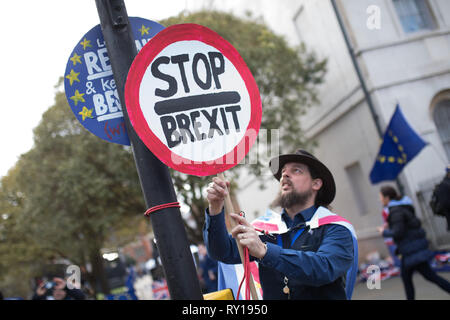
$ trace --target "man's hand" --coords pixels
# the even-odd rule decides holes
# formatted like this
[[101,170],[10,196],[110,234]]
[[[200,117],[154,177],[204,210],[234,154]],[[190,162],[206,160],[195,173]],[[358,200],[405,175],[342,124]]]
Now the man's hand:
[[247,222],[245,218],[237,214],[230,213],[230,217],[235,220],[237,225],[231,231],[232,236],[243,246],[248,247],[250,255],[254,256],[255,258],[262,259],[265,255],[267,251],[267,247],[261,240],[258,235],[258,234],[251,224]]
[[216,215],[220,213],[224,205],[224,201],[225,197],[228,193],[228,189],[230,185],[230,182],[221,180],[217,177],[214,177],[212,182],[209,185],[207,189],[207,198],[209,205],[209,215]]

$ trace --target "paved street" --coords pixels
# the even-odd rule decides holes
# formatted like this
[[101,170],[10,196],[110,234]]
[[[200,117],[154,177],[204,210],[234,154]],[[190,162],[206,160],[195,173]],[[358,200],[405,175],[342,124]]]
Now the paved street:
[[[352,300],[405,300],[406,298],[402,282],[400,276],[397,276],[381,282],[381,289],[375,289],[369,290],[365,282],[356,284],[353,295]],[[416,296],[416,300],[450,300],[450,294],[448,294],[436,285],[424,279],[419,273],[415,273],[413,279]],[[450,281],[450,272],[442,272],[438,275]]]

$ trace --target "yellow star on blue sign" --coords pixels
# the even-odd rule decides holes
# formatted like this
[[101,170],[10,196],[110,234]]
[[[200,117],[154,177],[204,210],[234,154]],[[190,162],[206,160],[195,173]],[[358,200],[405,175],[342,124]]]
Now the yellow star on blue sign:
[[80,82],[79,78],[78,80],[78,75],[81,73],[76,73],[72,68],[69,75],[66,75],[66,78],[69,79],[71,87],[73,83],[75,81]]
[[143,24],[142,27],[139,29],[137,29],[141,32],[141,36],[144,36],[142,35],[147,34],[148,36],[150,27],[145,27]]
[[93,118],[92,114],[93,110],[94,109],[87,109],[86,106],[83,106],[83,108],[81,112],[78,113],[82,116],[82,120],[85,121],[86,118]]

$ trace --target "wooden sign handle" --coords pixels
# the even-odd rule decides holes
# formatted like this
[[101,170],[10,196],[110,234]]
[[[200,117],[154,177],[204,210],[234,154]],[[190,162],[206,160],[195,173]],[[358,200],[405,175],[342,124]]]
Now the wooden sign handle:
[[[228,193],[225,197],[225,216],[228,217],[228,221],[230,222],[231,228],[233,228],[238,224],[231,218],[229,218],[229,214],[230,212],[237,213],[232,203],[230,193],[228,189]],[[250,272],[250,289],[251,295],[253,300],[258,300],[258,296],[257,293],[252,274]],[[238,249],[241,261],[245,261],[244,258],[244,253],[242,245],[236,239],[236,242]],[[225,177],[223,173],[218,173],[218,178],[224,181],[225,181]]]

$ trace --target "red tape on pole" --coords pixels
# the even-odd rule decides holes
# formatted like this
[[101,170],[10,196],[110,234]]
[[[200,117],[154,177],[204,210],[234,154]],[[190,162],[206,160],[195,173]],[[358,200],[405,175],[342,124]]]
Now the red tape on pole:
[[173,207],[178,207],[179,209],[180,205],[179,202],[170,202],[172,203],[161,204],[150,208],[146,210],[145,215],[145,216],[149,216],[152,213],[158,211],[162,209]]

